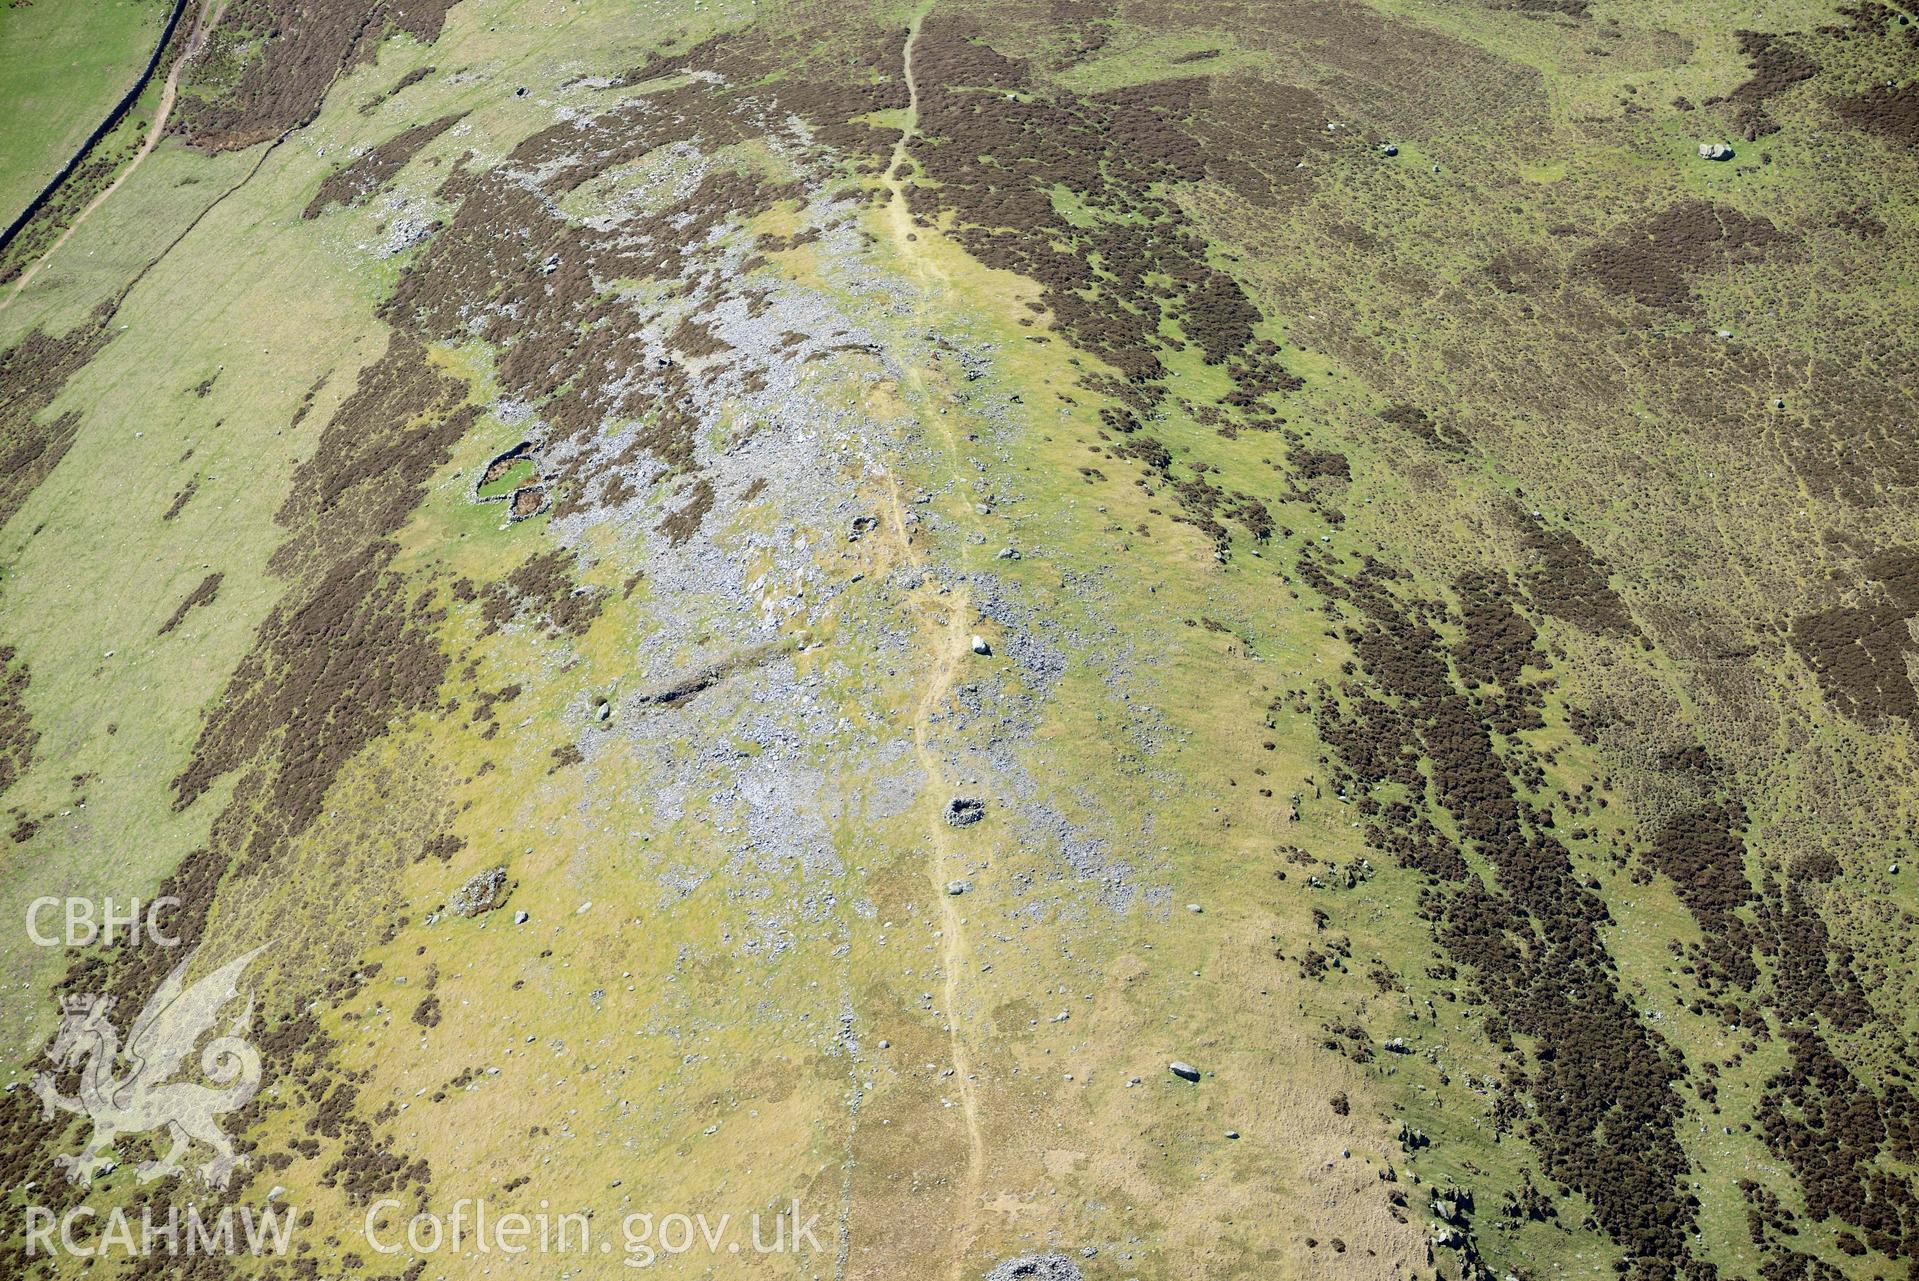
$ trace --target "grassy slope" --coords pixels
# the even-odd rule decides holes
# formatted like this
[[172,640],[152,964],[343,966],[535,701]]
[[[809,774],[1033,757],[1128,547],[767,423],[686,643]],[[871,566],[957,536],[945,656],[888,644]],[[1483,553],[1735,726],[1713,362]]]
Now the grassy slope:
[[[1389,99],[1349,89],[1334,101],[1401,147],[1395,160],[1336,163],[1309,206],[1288,217],[1209,200],[1199,208],[1210,231],[1241,249],[1269,296],[1291,300],[1288,335],[1340,358],[1312,381],[1300,422],[1314,444],[1347,450],[1355,468],[1339,541],[1384,549],[1395,564],[1471,564],[1493,543],[1500,494],[1522,486],[1532,504],[1572,515],[1615,562],[1655,579],[1649,601],[1684,597],[1688,609],[1758,617],[1792,605],[1810,568],[1805,544],[1772,513],[1808,499],[1791,472],[1753,456],[1748,443],[1673,430],[1684,418],[1658,368],[1620,352],[1621,377],[1587,401],[1571,377],[1594,357],[1486,299],[1474,271],[1502,248],[1553,252],[1538,238],[1552,209],[1577,222],[1698,194],[1751,210],[1797,210],[1806,225],[1845,194],[1820,182],[1817,128],[1796,127],[1764,142],[1771,163],[1722,171],[1690,163],[1692,146],[1724,123],[1656,111],[1639,125],[1616,116],[1627,83],[1642,102],[1725,92],[1744,77],[1719,15],[1703,9],[1630,15],[1629,62],[1550,23],[1524,23],[1480,9],[1439,14],[1427,6],[1381,6],[1541,71],[1542,118],[1523,141],[1492,121],[1394,115]],[[1696,939],[1696,926],[1666,889],[1630,882],[1595,852],[1577,865],[1602,879],[1617,925],[1607,933],[1629,993],[1690,1060],[1717,1059],[1729,1069],[1689,1148],[1696,1162],[1708,1256],[1740,1273],[1757,1267],[1736,1183],[1773,1166],[1747,1128],[1759,1084],[1785,1064],[1775,1051],[1734,1055],[1724,1026],[1683,1009],[1696,994],[1666,952],[1666,939]],[[1433,1046],[1454,1086],[1443,1091],[1433,1065],[1413,1059],[1397,1070],[1418,1082],[1403,1107],[1438,1143],[1421,1170],[1465,1185],[1514,1178],[1524,1153],[1485,1146],[1479,1107],[1456,1086],[1463,1073],[1497,1075],[1497,1064],[1447,1012],[1438,1026],[1391,1020],[1373,1030]],[[1442,480],[1429,459],[1381,440],[1372,418],[1392,399],[1501,417],[1488,475],[1481,459],[1448,461]],[[1804,259],[1774,268],[1795,285],[1704,285],[1709,322],[1790,351],[1821,338],[1793,325],[1807,314],[1770,301],[1817,287]],[[1878,919],[1873,947],[1907,952],[1898,921],[1915,904],[1910,885],[1876,875],[1899,845],[1855,830],[1854,843],[1833,842],[1853,878],[1843,897]],[[1388,876],[1335,915],[1407,978],[1411,1006],[1444,994],[1416,977],[1424,930],[1384,930],[1364,922],[1410,921],[1414,904],[1394,894]],[[1880,755],[1837,727],[1833,752],[1879,781],[1871,804],[1896,832],[1913,799],[1899,781],[1905,745]],[[1723,745],[1749,732],[1736,709],[1693,697],[1697,668],[1655,659],[1691,730]],[[1793,839],[1784,816],[1821,800],[1782,777],[1755,824],[1754,849]],[[1528,1227],[1514,1239],[1517,1259],[1565,1266],[1596,1248]],[[1257,485],[1259,449],[1222,447],[1200,435],[1192,449],[1228,480]],[[1631,768],[1566,744],[1547,791]],[[1902,261],[1818,232],[1820,251],[1902,280]],[[1875,320],[1899,285],[1842,304],[1866,334],[1890,332]],[[1784,726],[1775,740],[1726,748],[1783,769],[1789,757]],[[1814,722],[1826,717],[1785,674],[1769,695]],[[1312,84],[1319,70],[1311,55],[1281,57],[1276,79]],[[1877,526],[1879,515],[1822,503],[1823,519]],[[1351,218],[1378,238],[1363,247],[1325,232]],[[1108,81],[1150,74],[1119,51],[1105,64]],[[1618,697],[1615,685],[1571,679],[1581,697]],[[1898,161],[1863,166],[1865,182],[1890,182]],[[1589,656],[1588,638],[1560,628],[1554,642]],[[1810,27],[1826,15],[1810,5],[1781,24]],[[1639,452],[1660,459],[1649,472],[1616,470]],[[1755,415],[1771,391],[1763,385],[1742,391]],[[1811,1237],[1833,1258],[1829,1223]],[[1488,393],[1514,379],[1511,402]],[[1886,209],[1910,208],[1891,188]],[[1471,58],[1448,68],[1470,77]]]

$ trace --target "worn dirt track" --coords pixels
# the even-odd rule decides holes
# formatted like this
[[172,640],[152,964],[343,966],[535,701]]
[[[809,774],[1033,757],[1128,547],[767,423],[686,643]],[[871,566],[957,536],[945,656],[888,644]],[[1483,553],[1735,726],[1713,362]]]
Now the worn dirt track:
[[164,133],[177,96],[180,75],[189,62],[201,49],[223,6],[220,0],[208,0],[208,5],[197,15],[187,46],[166,76],[153,121],[140,149],[108,186],[87,204],[47,250],[17,278],[11,291],[5,299],[0,299],[0,310],[5,310],[37,274],[68,241],[81,224],[117,190],[155,148]]
[[[964,1275],[967,1256],[978,1236],[985,1161],[985,1141],[977,1077],[963,1005],[963,984],[972,959],[959,897],[947,892],[949,882],[965,879],[966,867],[943,809],[956,784],[935,741],[935,728],[970,653],[970,591],[963,581],[942,594],[942,583],[930,574],[917,590],[920,628],[932,662],[911,722],[916,757],[926,782],[930,856],[926,867],[931,891],[940,906],[940,950],[942,977],[942,1007],[949,1039],[951,1064],[967,1135],[967,1166],[955,1206],[949,1275],[956,1279]],[[929,264],[916,250],[916,239],[906,198],[904,171],[917,122],[919,96],[914,71],[914,49],[926,11],[915,13],[906,34],[902,63],[908,94],[907,118],[883,179],[889,191],[886,220],[896,251],[924,275]],[[889,520],[904,559],[917,568],[929,567],[908,523],[896,476],[888,471]],[[946,452],[952,453],[956,442],[937,414],[926,419],[940,425]],[[908,371],[909,390],[924,392],[917,371]]]

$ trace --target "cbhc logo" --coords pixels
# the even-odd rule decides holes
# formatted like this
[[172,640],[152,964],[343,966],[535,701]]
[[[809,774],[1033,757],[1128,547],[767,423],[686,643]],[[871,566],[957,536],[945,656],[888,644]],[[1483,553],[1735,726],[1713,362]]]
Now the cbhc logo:
[[[110,897],[97,903],[88,898],[44,896],[33,900],[26,910],[27,935],[35,945],[43,947],[85,947],[99,940],[110,946],[116,941],[116,931],[134,945],[148,943],[162,947],[176,947],[182,940],[164,931],[159,918],[163,910],[181,905],[180,898],[164,895],[149,902],[143,915],[139,898],[122,905]],[[43,926],[57,908],[54,925],[64,922],[64,934],[44,932]]]

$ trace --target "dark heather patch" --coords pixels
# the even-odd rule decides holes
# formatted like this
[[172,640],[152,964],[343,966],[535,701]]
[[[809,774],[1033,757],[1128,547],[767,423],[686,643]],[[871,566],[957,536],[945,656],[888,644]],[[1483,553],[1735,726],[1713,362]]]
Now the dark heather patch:
[[1349,481],[1351,477],[1349,461],[1346,456],[1334,451],[1297,447],[1288,451],[1288,460],[1296,477],[1308,481],[1320,479],[1341,482]]
[[[1888,1169],[1886,1157],[1910,1170],[1919,1154],[1919,1111],[1909,1074],[1899,1065],[1884,1073],[1833,1050],[1828,1035],[1856,1033],[1882,1021],[1872,1008],[1855,971],[1853,949],[1833,938],[1819,912],[1818,893],[1839,874],[1838,862],[1822,852],[1794,859],[1783,882],[1769,873],[1762,879],[1761,893],[1777,956],[1776,1007],[1792,1062],[1766,1082],[1754,1116],[1770,1149],[1794,1171],[1814,1221],[1835,1217],[1860,1230],[1868,1247],[1906,1263],[1909,1275],[1919,1275],[1919,1204],[1910,1172]],[[1794,1235],[1787,1225],[1760,1225],[1768,1245],[1785,1260],[1797,1255],[1783,1239]]]
[[[1208,265],[1205,244],[1154,184],[1199,181],[1207,176],[1206,158],[1192,126],[1208,98],[1209,81],[1190,79],[1142,85],[1094,97],[1044,92],[1029,77],[1024,59],[1006,57],[954,20],[935,18],[925,23],[914,55],[921,82],[919,133],[911,151],[935,184],[911,189],[914,212],[927,222],[945,208],[958,214],[957,238],[976,258],[1040,282],[1046,303],[1076,344],[1119,369],[1140,408],[1158,398],[1166,372],[1159,358],[1161,324],[1178,322],[1211,364],[1244,353],[1260,315],[1234,281]],[[1091,205],[1097,225],[1080,229],[1054,210],[1050,193],[1057,185]],[[1170,287],[1148,282],[1155,272],[1171,278]]]
[[356,391],[336,410],[311,457],[298,468],[277,520],[290,534],[269,565],[294,585],[259,628],[254,645],[205,722],[188,766],[174,781],[177,809],[192,804],[221,773],[250,764],[265,792],[247,844],[247,862],[265,863],[313,819],[341,766],[398,718],[430,706],[447,664],[434,635],[440,613],[426,607],[388,567],[396,549],[389,538],[424,496],[425,483],[475,417],[462,383],[433,371],[419,342],[395,333],[384,355],[362,372]]
[[711,509],[715,500],[715,493],[709,481],[702,477],[695,484],[683,503],[664,518],[658,528],[666,535],[671,545],[677,546],[685,543],[697,533],[705,516]]
[[1537,630],[1512,604],[1516,594],[1504,574],[1482,571],[1461,576],[1453,586],[1459,598],[1463,637],[1452,653],[1461,682],[1495,731],[1508,736],[1545,725],[1533,692],[1525,688],[1528,669],[1544,672],[1548,664],[1536,644]]
[[[1708,998],[1717,998],[1724,983],[1750,990],[1759,975],[1753,956],[1754,936],[1739,910],[1757,905],[1757,898],[1745,872],[1744,811],[1738,803],[1714,801],[1668,818],[1655,832],[1648,854],[1649,862],[1672,881],[1676,892],[1701,927],[1703,943],[1698,979]],[[1736,1020],[1740,1007],[1735,1003],[1720,1008],[1721,1015]]]
[[1834,105],[1840,116],[1855,125],[1875,133],[1900,146],[1910,149],[1919,149],[1919,81],[1896,86],[1878,86],[1856,95],[1840,99]]
[[290,535],[269,561],[272,571],[293,578],[324,563],[343,564],[357,560],[398,530],[426,495],[426,484],[479,412],[464,402],[465,388],[458,380],[436,371],[428,362],[425,344],[408,333],[393,333],[381,358],[362,371],[355,391],[335,411],[310,458],[294,473],[292,489],[275,518]]
[[433,66],[415,67],[401,77],[392,87],[380,93],[362,105],[358,110],[361,115],[370,116],[388,101],[412,86],[423,81],[437,73],[437,68]]
[[302,219],[314,219],[331,204],[351,206],[362,202],[390,181],[423,148],[463,118],[466,112],[454,112],[428,123],[409,128],[327,176],[302,213]]
[[26,770],[39,736],[32,726],[24,698],[30,679],[27,666],[12,647],[0,645],[0,795],[4,795]]
[[319,4],[298,0],[234,0],[222,12],[208,39],[207,53],[186,72],[168,131],[209,150],[237,150],[280,136],[313,120],[336,77],[351,64],[371,59],[389,29],[406,33],[425,44],[436,40],[451,0],[331,0]]
[[478,590],[476,597],[484,624],[480,635],[490,635],[509,623],[531,620],[555,637],[584,635],[603,608],[605,593],[601,589],[579,587],[570,573],[577,557],[571,550],[555,549],[535,554],[500,581],[490,582]]
[[1854,954],[1850,946],[1834,939],[1818,909],[1822,889],[1838,875],[1838,864],[1830,855],[1821,853],[1795,858],[1782,881],[1769,873],[1762,877],[1760,889],[1769,927],[1775,936],[1779,971],[1775,982],[1778,1013],[1784,1022],[1800,1024],[1823,1018],[1837,1032],[1853,1033],[1867,1026],[1875,1016],[1853,968]]
[[1862,204],[1846,209],[1841,209],[1831,217],[1830,225],[1862,239],[1875,240],[1885,237],[1887,225],[1877,217],[1870,205]]
[[[1919,1272],[1919,1208],[1910,1174],[1894,1174],[1882,1163],[1885,1156],[1910,1168],[1919,1154],[1919,1117],[1908,1071],[1898,1064],[1883,1073],[1860,1061],[1857,1069],[1833,1049],[1827,1033],[1855,1034],[1878,1021],[1855,970],[1852,948],[1834,940],[1819,913],[1818,888],[1837,874],[1837,864],[1826,855],[1798,858],[1783,884],[1768,873],[1760,887],[1776,951],[1775,1009],[1783,1026],[1781,1038],[1791,1051],[1791,1065],[1769,1078],[1754,1113],[1757,1124],[1771,1151],[1792,1169],[1814,1219],[1835,1217],[1860,1230],[1870,1248],[1906,1261],[1909,1275]],[[1787,1266],[1800,1256],[1789,1243],[1797,1234],[1789,1224],[1761,1222],[1753,1234]]]
[[382,17],[393,30],[409,35],[422,44],[432,44],[443,29],[446,14],[458,0],[385,0]]
[[398,575],[384,572],[395,550],[390,543],[368,548],[366,564],[332,566],[301,601],[278,605],[262,627],[261,646],[240,665],[226,698],[211,712],[187,769],[174,779],[178,809],[192,803],[220,774],[254,761],[268,787],[247,848],[246,867],[264,866],[320,813],[327,789],[347,761],[403,715],[430,708],[447,663],[434,634],[441,615],[414,598]]
[[161,517],[162,521],[170,521],[176,518],[197,493],[199,477],[192,478],[174,496],[168,507]]
[[57,339],[37,329],[0,354],[0,433],[0,521],[10,517],[58,464],[75,437],[81,418],[77,411],[69,411],[45,422],[38,420],[72,376],[103,349],[112,336],[108,324],[118,303],[117,297],[98,306],[84,323]]
[[1791,640],[1795,649],[1816,674],[1829,699],[1854,718],[1865,721],[1884,718],[1919,724],[1919,700],[1908,672],[1908,659],[1919,652],[1909,623],[1919,612],[1919,548],[1898,548],[1877,555],[1864,566],[1866,601],[1858,606],[1838,606],[1799,617],[1792,625]]
[[1491,8],[1513,12],[1535,19],[1560,17],[1581,20],[1589,19],[1590,0],[1490,0]]
[[1793,37],[1743,30],[1736,33],[1741,53],[1747,58],[1752,76],[1733,90],[1731,99],[1738,109],[1737,122],[1748,142],[1778,131],[1779,127],[1766,111],[1766,101],[1815,76],[1820,70],[1819,64],[1792,44]]
[[[1367,841],[1430,878],[1421,906],[1452,962],[1473,972],[1479,991],[1494,1009],[1485,1030],[1508,1059],[1515,1086],[1532,1105],[1525,1129],[1551,1177],[1576,1189],[1592,1203],[1598,1225],[1620,1244],[1636,1277],[1710,1276],[1710,1266],[1690,1255],[1689,1240],[1697,1208],[1682,1186],[1691,1168],[1674,1130],[1684,1108],[1675,1086],[1685,1072],[1680,1057],[1639,1019],[1620,989],[1599,928],[1609,920],[1604,900],[1585,886],[1552,829],[1552,817],[1522,798],[1520,781],[1537,768],[1522,742],[1499,744],[1466,686],[1497,673],[1536,718],[1539,694],[1518,673],[1545,662],[1527,633],[1504,617],[1511,595],[1497,574],[1470,576],[1459,585],[1471,622],[1436,603],[1400,600],[1397,573],[1376,563],[1349,579],[1310,556],[1300,569],[1308,585],[1347,608],[1357,678],[1320,691],[1316,717],[1334,754],[1334,778],[1367,822]],[[1477,876],[1430,816],[1443,811],[1498,875],[1498,889]],[[1380,805],[1368,792],[1383,778],[1409,783],[1414,801]],[[1450,650],[1440,638],[1441,622],[1463,633],[1465,640]],[[1422,757],[1430,767],[1430,787],[1418,771]],[[1520,1050],[1517,1036],[1540,1048],[1533,1054]]]
[[709,328],[690,317],[682,318],[679,325],[667,338],[667,343],[686,359],[697,360],[727,352],[731,348]]
[[624,77],[627,83],[637,84],[696,71],[716,72],[732,84],[753,86],[753,94],[776,98],[780,107],[808,122],[817,143],[849,159],[857,171],[881,173],[899,134],[897,129],[865,123],[861,118],[880,112],[905,109],[909,101],[903,71],[904,35],[879,34],[858,41],[839,17],[827,11],[810,21],[796,12],[785,15],[781,33],[753,30],[723,34],[677,54],[655,54]]
[[1609,292],[1632,297],[1644,305],[1673,310],[1690,309],[1696,301],[1689,285],[1700,274],[1753,262],[1777,246],[1790,242],[1765,216],[1750,217],[1734,209],[1699,200],[1679,203],[1648,219],[1622,226],[1578,255],[1577,267]]
[[1537,609],[1594,632],[1604,634],[1638,634],[1638,629],[1624,601],[1610,585],[1610,570],[1571,530],[1550,528],[1529,515],[1522,517],[1522,546],[1532,560],[1523,582]]
[[1380,415],[1383,422],[1410,433],[1437,450],[1454,454],[1464,452],[1469,442],[1445,425],[1435,421],[1429,412],[1410,403],[1400,402],[1389,405]]
[[[33,1188],[35,1201],[59,1212],[80,1202],[82,1190],[67,1183],[64,1171],[53,1159],[61,1150],[59,1139],[69,1119],[59,1113],[44,1117],[39,1101],[28,1088],[0,1092],[0,1183],[10,1190]],[[8,1233],[0,1242],[0,1274],[23,1278],[34,1276],[34,1262],[29,1260],[23,1234]],[[64,1093],[73,1082],[60,1082]]]
[[[918,132],[910,151],[928,181],[911,185],[907,199],[918,224],[929,229],[952,216],[952,237],[976,259],[1036,281],[1055,322],[1076,347],[1096,355],[1119,376],[1089,375],[1083,383],[1126,407],[1107,414],[1108,437],[1138,432],[1141,418],[1163,402],[1173,330],[1209,364],[1224,367],[1233,387],[1216,405],[1199,407],[1227,435],[1279,426],[1275,399],[1301,385],[1282,365],[1276,344],[1255,337],[1263,316],[1235,279],[1211,263],[1206,241],[1186,220],[1172,193],[1180,185],[1216,180],[1263,204],[1277,203],[1283,185],[1297,181],[1294,159],[1320,142],[1323,109],[1305,91],[1198,77],[1132,86],[1089,97],[1046,87],[1030,74],[1026,58],[1005,56],[959,20],[934,15],[923,25],[914,55],[919,94]],[[1224,558],[1232,519],[1260,539],[1272,531],[1270,513],[1258,499],[1214,485],[1201,475],[1176,480],[1168,453],[1155,441],[1135,441],[1119,447],[1168,482],[1187,522],[1208,534]],[[1087,210],[1080,226],[1055,209],[1053,192],[1061,187]],[[1242,153],[1275,156],[1271,173],[1241,164]],[[1259,130],[1266,146],[1250,148],[1236,129]]]
[[168,936],[181,940],[177,948],[141,947],[135,939],[120,939],[110,946],[81,952],[59,985],[61,991],[77,994],[103,992],[116,997],[124,1007],[130,1000],[138,1008],[185,953],[200,942],[216,890],[228,864],[208,846],[192,850],[156,889],[154,900],[170,897],[178,902],[158,916],[157,923]]
[[181,602],[173,613],[158,629],[157,635],[164,636],[178,627],[192,609],[211,604],[216,597],[223,578],[223,572],[214,572],[207,575]]
[[1882,1094],[1843,1061],[1812,1027],[1787,1027],[1783,1039],[1791,1052],[1791,1064],[1768,1081],[1755,1114],[1768,1147],[1791,1168],[1801,1187],[1812,1222],[1835,1218],[1860,1229],[1867,1247],[1906,1264],[1908,1276],[1919,1275],[1919,1199],[1915,1199],[1910,1176],[1895,1173],[1884,1165],[1885,1156],[1910,1166],[1919,1152],[1919,1111],[1909,1081],[1886,1082]]

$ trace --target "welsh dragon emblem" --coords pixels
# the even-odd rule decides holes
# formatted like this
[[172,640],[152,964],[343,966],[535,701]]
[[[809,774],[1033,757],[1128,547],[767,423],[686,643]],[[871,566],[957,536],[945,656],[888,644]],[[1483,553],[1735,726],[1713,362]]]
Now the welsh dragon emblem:
[[63,1002],[63,1021],[47,1054],[63,1071],[84,1060],[77,1099],[59,1094],[51,1073],[41,1072],[31,1083],[48,1119],[58,1110],[89,1118],[94,1133],[79,1154],[57,1158],[72,1183],[88,1186],[99,1169],[109,1167],[117,1136],[167,1128],[172,1146],[159,1160],[140,1163],[135,1172],[142,1183],[183,1172],[181,1158],[195,1139],[215,1154],[197,1169],[208,1185],[225,1189],[236,1169],[246,1163],[215,1119],[244,1106],[259,1089],[262,1070],[258,1052],[243,1037],[252,1016],[252,1000],[199,1053],[199,1067],[211,1085],[171,1079],[207,1032],[214,1028],[221,1010],[237,997],[236,979],[262,949],[256,948],[186,987],[183,977],[194,956],[191,952],[171,972],[134,1020],[124,1050],[108,1016],[114,1003],[109,997],[69,998]]

